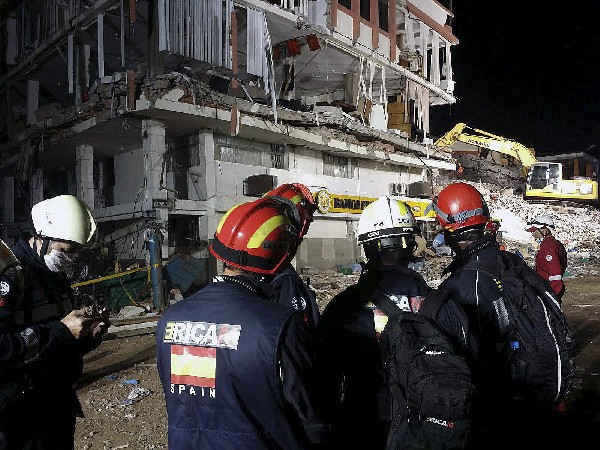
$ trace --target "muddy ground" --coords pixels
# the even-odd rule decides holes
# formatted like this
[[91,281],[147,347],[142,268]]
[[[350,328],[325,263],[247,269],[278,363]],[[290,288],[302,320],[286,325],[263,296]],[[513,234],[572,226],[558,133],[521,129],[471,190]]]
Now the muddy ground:
[[[86,356],[84,376],[78,385],[78,392],[86,417],[77,420],[76,450],[93,449],[113,450],[120,449],[167,449],[166,418],[164,399],[155,366],[154,334],[140,336],[110,340],[103,343],[98,349]],[[565,412],[559,419],[560,426],[548,431],[557,433],[555,448],[562,450],[600,448],[600,276],[583,276],[567,279],[563,308],[576,333],[578,347],[576,381]],[[319,279],[319,283],[315,287],[321,300],[321,305],[325,304],[334,292],[355,281],[357,275],[341,275],[332,273]],[[137,388],[143,388],[148,395],[140,395],[128,406],[126,399]]]

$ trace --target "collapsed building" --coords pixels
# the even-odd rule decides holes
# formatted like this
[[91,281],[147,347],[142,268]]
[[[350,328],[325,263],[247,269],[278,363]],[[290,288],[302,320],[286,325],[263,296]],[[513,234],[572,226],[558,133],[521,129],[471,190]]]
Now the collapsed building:
[[220,270],[206,249],[221,217],[231,206],[254,198],[285,182],[302,182],[319,194],[320,210],[297,255],[297,265],[327,269],[358,259],[355,233],[358,216],[365,204],[381,195],[419,196],[439,176],[446,176],[456,168],[452,155],[435,148],[429,134],[429,107],[455,103],[451,48],[459,43],[451,28],[452,13],[443,1],[429,0],[8,0],[0,1],[0,107],[4,120],[0,123],[1,237],[10,243],[28,229],[30,206],[44,199],[66,193],[77,195],[91,207],[99,224],[99,237],[112,257],[123,260],[148,259],[144,243],[149,231],[160,235],[159,258],[164,261],[177,252],[189,252],[206,262],[206,275]]

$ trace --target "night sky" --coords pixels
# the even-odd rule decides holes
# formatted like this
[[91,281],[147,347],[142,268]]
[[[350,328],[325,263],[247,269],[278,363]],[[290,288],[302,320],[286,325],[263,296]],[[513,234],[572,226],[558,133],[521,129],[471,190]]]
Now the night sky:
[[452,62],[454,72],[456,104],[451,106],[438,106],[431,108],[431,135],[437,139],[458,122],[465,122],[470,126],[513,139],[533,149],[539,155],[584,151],[593,145],[598,147],[587,151],[600,158],[600,24],[592,0],[554,5],[550,2],[509,0],[501,1],[473,0],[454,0],[453,32],[461,42],[453,49]]

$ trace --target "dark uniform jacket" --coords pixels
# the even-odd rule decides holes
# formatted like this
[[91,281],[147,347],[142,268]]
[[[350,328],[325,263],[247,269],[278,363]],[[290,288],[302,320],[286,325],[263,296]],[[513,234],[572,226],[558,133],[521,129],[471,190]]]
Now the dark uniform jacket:
[[[446,270],[452,274],[440,286],[454,291],[456,300],[461,304],[468,315],[472,327],[478,335],[479,348],[477,360],[472,369],[473,377],[477,391],[472,413],[471,435],[469,449],[478,450],[482,448],[496,449],[507,448],[514,439],[514,435],[527,436],[536,442],[531,448],[536,447],[541,434],[532,430],[537,419],[537,414],[528,412],[527,406],[513,398],[508,384],[510,379],[508,339],[504,336],[500,326],[507,318],[502,318],[505,313],[497,300],[502,298],[502,292],[499,284],[488,274],[480,270],[464,269],[472,260],[485,261],[487,266],[498,265],[499,246],[493,237],[485,236],[467,247],[464,251],[453,260]],[[511,428],[511,433],[505,433],[506,428]]]
[[320,314],[315,293],[301,278],[294,268],[290,265],[280,273],[277,274],[271,283],[274,289],[273,300],[278,303],[284,304],[290,306],[303,313],[306,322],[313,328],[317,325],[320,319]]
[[[413,270],[405,267],[391,267],[383,266],[380,271],[364,272],[356,285],[351,286],[334,297],[325,308],[318,330],[319,342],[319,360],[327,377],[325,390],[330,408],[330,419],[333,423],[333,441],[341,448],[363,448],[376,449],[385,447],[387,422],[379,420],[379,399],[383,385],[381,357],[378,340],[387,322],[388,317],[371,302],[370,293],[379,286],[394,296],[400,308],[405,311],[416,311],[430,289],[421,276]],[[441,309],[438,318],[442,328],[458,347],[466,350],[471,346],[467,320],[462,310],[450,299]]]
[[156,337],[157,343],[157,366],[165,394],[168,419],[169,449],[302,449],[324,440],[325,427],[318,418],[315,403],[318,399],[314,392],[317,381],[306,327],[300,314],[289,308],[269,301],[264,286],[249,278],[220,276],[191,296],[169,307],[158,322]]
[[[75,382],[80,378],[83,368],[83,356],[99,344],[100,340],[89,338],[77,341],[69,330],[60,320],[72,310],[72,290],[64,274],[51,272],[40,257],[32,250],[26,241],[20,240],[12,249],[22,266],[25,283],[25,292],[20,305],[3,305],[0,309],[0,375],[1,381],[0,394],[6,402],[4,414],[6,419],[0,426],[3,430],[7,428],[12,438],[18,438],[24,447],[35,442],[42,448],[72,448],[76,415],[83,415],[74,387]],[[33,423],[41,424],[35,427],[24,425]]]
[[498,383],[506,383],[507,371],[505,349],[501,347],[506,341],[500,328],[501,319],[498,314],[497,300],[502,298],[502,291],[496,281],[488,274],[479,270],[465,270],[464,267],[472,260],[488,262],[492,266],[498,264],[499,246],[493,237],[485,236],[467,247],[463,252],[454,259],[444,272],[450,272],[450,276],[439,287],[451,290],[454,294],[454,298],[459,302],[467,314],[473,333],[478,336],[478,362],[474,370],[475,379],[490,385],[492,389]]

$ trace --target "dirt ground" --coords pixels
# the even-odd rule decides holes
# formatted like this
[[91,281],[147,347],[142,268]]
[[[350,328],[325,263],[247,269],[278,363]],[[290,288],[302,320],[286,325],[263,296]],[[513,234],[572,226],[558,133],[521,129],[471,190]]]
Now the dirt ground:
[[[96,449],[110,450],[123,449],[167,449],[166,418],[164,398],[155,367],[155,353],[154,334],[105,341],[98,349],[86,356],[84,376],[78,385],[78,394],[83,406],[85,418],[78,419],[75,448],[79,450]],[[597,448],[600,444],[600,275],[567,278],[563,308],[575,331],[578,345],[578,354],[576,358],[576,381],[567,405],[567,412],[561,414],[558,427],[551,431],[557,433],[555,448],[563,450]],[[329,299],[331,292],[355,281],[357,275],[338,277],[333,276],[317,292],[328,290]],[[124,404],[137,387],[146,390],[129,404]]]

